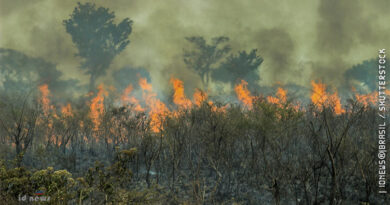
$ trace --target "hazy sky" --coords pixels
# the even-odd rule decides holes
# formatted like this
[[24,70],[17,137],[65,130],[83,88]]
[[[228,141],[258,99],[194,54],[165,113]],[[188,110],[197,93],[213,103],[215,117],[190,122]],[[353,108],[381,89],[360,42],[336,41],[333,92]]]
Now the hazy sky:
[[[259,85],[271,85],[278,81],[282,83],[294,83],[305,86],[310,86],[310,79],[319,79],[338,86],[341,82],[344,71],[353,65],[377,56],[377,49],[387,48],[390,54],[390,1],[386,0],[367,1],[349,0],[303,0],[295,1],[273,0],[266,1],[232,0],[116,0],[114,1],[93,1],[99,6],[106,7],[115,12],[118,21],[128,17],[134,21],[133,32],[130,37],[131,43],[114,61],[110,68],[110,71],[129,65],[144,67],[151,72],[154,85],[167,86],[171,75],[181,78],[188,84],[195,86],[200,85],[200,78],[193,72],[185,68],[182,58],[183,49],[187,44],[183,37],[197,35],[203,36],[207,39],[223,35],[228,36],[234,51],[257,48],[264,59],[260,72],[261,80]],[[65,73],[65,78],[79,78],[87,83],[88,77],[78,68],[81,60],[74,56],[77,51],[71,40],[70,35],[66,33],[62,21],[68,18],[77,4],[77,1],[49,0],[0,0],[0,47],[14,49],[35,57],[40,57],[57,64],[57,67]],[[113,81],[110,76],[100,81],[108,82]]]

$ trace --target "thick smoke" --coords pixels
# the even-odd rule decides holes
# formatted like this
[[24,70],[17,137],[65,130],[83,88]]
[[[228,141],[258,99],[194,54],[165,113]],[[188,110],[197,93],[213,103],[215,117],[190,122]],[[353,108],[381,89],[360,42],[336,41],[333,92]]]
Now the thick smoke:
[[35,91],[38,86],[45,84],[49,86],[54,96],[61,96],[62,99],[73,98],[76,90],[80,90],[79,81],[76,79],[71,79],[63,80],[62,77],[63,73],[57,69],[55,64],[51,63],[39,58],[30,57],[20,52],[10,49],[4,49],[0,48],[0,89],[2,93],[6,93],[9,95],[17,95],[24,96]]
[[[339,87],[345,85],[344,71],[366,59],[375,58],[378,48],[389,48],[390,15],[387,11],[390,6],[388,0],[370,1],[343,1],[329,0],[313,1],[309,0],[291,1],[252,1],[248,0],[227,2],[222,0],[213,1],[201,0],[182,1],[178,0],[156,1],[152,0],[132,1],[123,0],[113,1],[93,1],[98,6],[102,6],[114,11],[118,19],[131,18],[134,22],[133,32],[130,38],[132,43],[119,55],[115,58],[108,71],[108,75],[99,81],[114,84],[115,80],[110,74],[127,65],[144,68],[150,72],[153,86],[169,91],[169,77],[174,76],[183,80],[186,88],[191,93],[194,87],[200,86],[200,78],[185,66],[182,57],[183,49],[188,46],[185,37],[192,36],[203,36],[206,40],[216,36],[229,36],[233,52],[244,50],[258,49],[259,55],[265,58],[260,70],[258,83],[262,86],[272,86],[277,80],[282,84],[295,84],[310,88],[310,80],[320,80]],[[0,0],[0,47],[17,50],[29,56],[41,58],[56,64],[57,69],[64,73],[63,79],[78,79],[84,85],[88,84],[89,79],[80,69],[81,60],[73,55],[78,52],[61,22],[67,19],[77,4],[72,1],[56,1],[46,0],[24,1]]]
[[115,79],[115,83],[114,84],[116,88],[120,90],[124,90],[130,83],[134,89],[138,89],[139,87],[139,78],[146,78],[149,83],[151,80],[151,78],[149,73],[146,69],[142,68],[133,68],[130,66],[126,66],[112,73],[113,78]]
[[[388,46],[389,42],[383,35],[388,28],[383,25],[378,24],[380,20],[373,10],[370,9],[372,5],[365,4],[361,1],[352,1],[322,0],[318,8],[319,19],[316,28],[316,41],[313,48],[318,54],[316,64],[313,68],[312,78],[320,78],[325,82],[340,86],[344,85],[344,72],[353,65],[361,62],[365,59],[376,57],[378,49]],[[351,60],[354,63],[351,65]]]

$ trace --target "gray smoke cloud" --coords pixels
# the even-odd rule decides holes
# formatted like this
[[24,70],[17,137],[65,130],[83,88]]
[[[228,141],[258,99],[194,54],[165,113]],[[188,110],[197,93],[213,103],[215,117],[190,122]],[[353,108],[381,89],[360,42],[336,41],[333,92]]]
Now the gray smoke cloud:
[[[389,0],[369,1],[304,0],[296,1],[258,1],[244,0],[240,1],[174,0],[159,1],[149,0],[129,1],[125,0],[109,1],[97,0],[95,5],[105,7],[115,12],[118,20],[128,17],[134,21],[133,32],[130,37],[131,43],[122,53],[115,58],[108,71],[107,76],[98,80],[107,84],[114,84],[115,80],[112,74],[126,66],[146,69],[150,74],[153,86],[168,92],[170,88],[168,79],[172,76],[182,79],[185,83],[186,91],[190,93],[200,85],[200,78],[183,63],[182,52],[188,45],[184,38],[188,36],[204,36],[206,40],[216,36],[228,36],[234,53],[240,50],[258,49],[258,53],[263,57],[264,61],[259,72],[260,79],[258,83],[261,86],[271,86],[278,82],[285,84],[293,84],[310,88],[310,79],[322,80],[326,83],[338,86],[344,86],[344,71],[366,59],[376,58],[377,49],[390,47],[390,25]],[[77,3],[72,1],[34,0],[29,1],[13,0],[0,0],[0,47],[17,50],[29,56],[41,58],[56,64],[58,69],[64,73],[63,79],[78,79],[84,85],[88,84],[88,78],[80,69],[80,59],[75,57],[76,49],[62,24],[63,20],[68,18]]]

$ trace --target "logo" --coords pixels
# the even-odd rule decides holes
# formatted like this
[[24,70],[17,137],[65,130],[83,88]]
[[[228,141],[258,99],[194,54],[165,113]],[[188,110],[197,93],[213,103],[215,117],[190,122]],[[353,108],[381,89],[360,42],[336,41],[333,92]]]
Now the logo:
[[25,201],[32,202],[37,202],[50,201],[50,196],[44,196],[44,191],[40,190],[39,190],[34,193],[34,196],[24,195],[19,194],[18,199],[20,201],[27,202]]
[[41,196],[45,193],[43,191],[39,190],[35,192],[35,195],[37,196]]

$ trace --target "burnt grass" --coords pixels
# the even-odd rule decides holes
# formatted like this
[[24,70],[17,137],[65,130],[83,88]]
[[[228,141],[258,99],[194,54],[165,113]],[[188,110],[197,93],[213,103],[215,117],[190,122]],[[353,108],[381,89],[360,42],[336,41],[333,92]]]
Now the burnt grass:
[[[345,106],[346,112],[337,116],[331,106],[317,107],[310,104],[299,110],[294,109],[289,102],[281,105],[270,104],[259,98],[250,110],[238,105],[231,105],[224,110],[218,110],[206,103],[187,109],[179,109],[178,114],[163,117],[159,132],[152,132],[149,117],[144,112],[133,112],[131,108],[108,106],[107,105],[98,130],[94,129],[92,123],[88,118],[88,108],[75,109],[73,115],[65,117],[60,115],[37,123],[40,110],[35,106],[26,104],[23,112],[17,110],[8,114],[2,114],[0,157],[0,199],[7,204],[17,204],[20,195],[34,195],[35,191],[42,190],[51,198],[48,204],[385,204],[390,203],[388,195],[378,193],[378,142],[377,129],[380,122],[376,108],[364,106],[352,100]],[[9,112],[3,109],[3,113]]]

